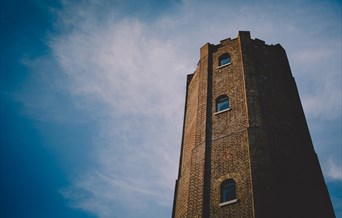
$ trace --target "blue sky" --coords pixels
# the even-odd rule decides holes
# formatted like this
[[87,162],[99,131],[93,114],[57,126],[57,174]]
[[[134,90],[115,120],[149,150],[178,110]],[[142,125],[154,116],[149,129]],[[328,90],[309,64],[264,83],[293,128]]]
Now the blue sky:
[[101,1],[89,0],[80,1],[4,0],[1,4],[1,71],[0,104],[1,125],[0,129],[1,139],[0,216],[5,218],[30,217],[114,218],[171,217],[174,184],[177,174],[181,137],[186,75],[194,71],[199,58],[199,48],[207,42],[218,44],[221,39],[236,37],[239,30],[250,30],[253,38],[260,38],[270,44],[280,43],[286,50],[293,74],[296,80],[314,144],[331,196],[337,217],[342,217],[341,126],[341,1],[291,1],[219,1],[172,0],[164,1],[151,0],[141,1],[105,0]]

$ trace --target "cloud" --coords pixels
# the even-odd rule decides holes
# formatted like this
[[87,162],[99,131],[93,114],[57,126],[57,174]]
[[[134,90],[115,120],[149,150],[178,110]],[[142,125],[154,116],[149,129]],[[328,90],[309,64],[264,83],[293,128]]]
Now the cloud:
[[312,118],[319,119],[328,120],[341,119],[341,104],[342,94],[341,86],[342,88],[341,79],[341,63],[339,59],[341,56],[340,49],[341,51],[341,42],[336,42],[333,46],[328,43],[320,46],[321,41],[312,40],[310,48],[299,49],[292,54],[291,59],[293,59],[294,68],[297,76],[297,82],[299,79],[299,88],[301,92],[303,105],[307,115]]
[[[63,195],[72,201],[72,206],[92,213],[99,217],[120,217],[123,212],[128,217],[160,217],[155,211],[162,210],[170,211],[173,194],[174,181],[176,177],[180,139],[181,124],[184,100],[184,88],[186,73],[192,72],[191,65],[178,48],[171,40],[162,39],[151,36],[145,24],[135,19],[124,19],[117,21],[111,20],[98,26],[98,20],[90,14],[86,14],[86,19],[78,19],[74,21],[66,15],[62,17],[71,29],[68,33],[52,37],[50,43],[53,54],[62,70],[67,77],[68,82],[62,85],[72,96],[78,109],[90,113],[96,122],[98,133],[93,139],[91,151],[93,164],[86,163],[89,167],[86,171],[75,177],[71,186],[62,190]],[[158,209],[151,211],[151,204]]]
[[[314,44],[322,41],[317,35],[317,29],[326,27],[317,25],[317,18],[309,17],[301,19],[301,14],[315,11],[312,7],[295,9],[280,3],[272,5],[250,5],[238,4],[233,7],[229,4],[224,5],[202,2],[186,1],[173,5],[173,9],[161,15],[155,20],[145,20],[134,17],[127,17],[108,1],[89,1],[79,3],[64,1],[62,10],[56,12],[58,19],[56,23],[57,33],[51,34],[48,43],[52,52],[52,57],[57,64],[64,82],[56,83],[56,89],[65,90],[72,98],[75,109],[90,116],[97,129],[88,148],[92,158],[83,164],[87,166],[71,178],[72,184],[60,191],[70,201],[72,206],[89,212],[99,217],[122,217],[121,213],[128,217],[162,217],[171,211],[174,186],[178,165],[184,102],[186,74],[192,73],[199,58],[199,48],[208,41],[215,43],[227,37],[236,37],[238,30],[251,30],[252,37],[256,36],[270,44],[281,42],[288,52],[291,67],[300,81],[309,78],[310,83],[299,82],[304,92],[303,105],[310,118],[325,117],[324,120],[333,120],[340,116],[341,83],[333,78],[339,75],[337,59],[342,55],[332,48],[311,51],[313,44],[306,44],[301,40],[296,41],[301,34],[306,34]],[[332,179],[341,179],[336,172],[342,167],[332,161],[328,173]],[[315,68],[320,60],[323,69],[328,69],[324,74]],[[334,67],[329,68],[328,60],[332,61]],[[325,104],[319,104],[325,98]],[[314,88],[314,92],[306,91]]]
[[337,163],[332,159],[330,157],[328,164],[328,168],[327,175],[329,178],[329,179],[333,180],[337,180],[342,181],[342,175],[341,164],[341,160],[339,160],[339,163]]

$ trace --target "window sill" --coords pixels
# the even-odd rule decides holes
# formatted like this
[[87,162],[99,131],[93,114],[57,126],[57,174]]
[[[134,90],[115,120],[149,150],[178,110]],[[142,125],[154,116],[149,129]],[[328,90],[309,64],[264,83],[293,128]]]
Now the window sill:
[[231,62],[223,65],[218,66],[218,69],[222,68],[231,64]]
[[230,106],[229,108],[226,109],[221,111],[216,112],[213,114],[217,115],[225,112],[231,110]]
[[231,204],[238,202],[238,199],[235,199],[225,202],[219,204],[220,207]]

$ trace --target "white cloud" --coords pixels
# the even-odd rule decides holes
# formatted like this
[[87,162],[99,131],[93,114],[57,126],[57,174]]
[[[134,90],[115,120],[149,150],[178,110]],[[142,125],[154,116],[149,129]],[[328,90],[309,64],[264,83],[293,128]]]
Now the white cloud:
[[327,175],[329,180],[337,180],[342,181],[342,171],[341,164],[341,160],[340,158],[339,163],[337,163],[331,158],[329,158],[328,161],[327,171],[326,175]]
[[[62,192],[65,197],[71,199],[73,206],[90,212],[100,217],[119,217],[119,210],[123,210],[128,217],[159,217],[150,207],[164,208],[169,211],[172,205],[173,189],[177,171],[182,114],[184,105],[184,89],[186,74],[190,72],[188,60],[171,40],[157,38],[150,35],[145,24],[133,19],[125,19],[118,21],[111,21],[98,27],[96,18],[91,15],[87,15],[87,19],[85,23],[78,19],[72,26],[69,18],[61,17],[67,20],[69,27],[77,26],[66,34],[54,37],[51,41],[50,45],[59,64],[68,78],[67,88],[74,99],[78,108],[92,114],[98,125],[98,134],[93,140],[92,154],[94,162],[86,172],[81,172],[80,176],[74,178],[72,186],[65,188]],[[137,215],[138,209],[142,215]]]
[[313,39],[311,42],[311,48],[300,48],[291,55],[291,59],[294,67],[293,67],[302,97],[303,106],[308,117],[316,119],[328,120],[332,120],[341,118],[341,101],[342,97],[341,70],[341,63],[339,59],[341,58],[341,42],[336,42],[333,46],[329,43],[322,45],[321,40]]

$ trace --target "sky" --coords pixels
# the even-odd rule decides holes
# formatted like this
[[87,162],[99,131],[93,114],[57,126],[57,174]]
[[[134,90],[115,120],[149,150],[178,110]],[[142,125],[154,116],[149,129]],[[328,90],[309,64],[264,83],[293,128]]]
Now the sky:
[[85,218],[99,217],[104,218],[158,218],[171,216],[174,187],[178,169],[184,107],[186,75],[194,72],[199,58],[199,48],[207,42],[217,44],[223,39],[237,37],[239,30],[251,31],[252,38],[262,39],[268,44],[281,44],[286,50],[294,78],[295,77],[313,141],[337,217],[342,217],[342,159],[341,52],[341,0],[291,0],[287,1],[267,0],[254,1],[204,0],[125,0],[25,0],[1,0],[0,11],[1,22],[0,47],[0,94],[1,98],[0,111],[0,217],[5,218],[52,218],[56,217]]

